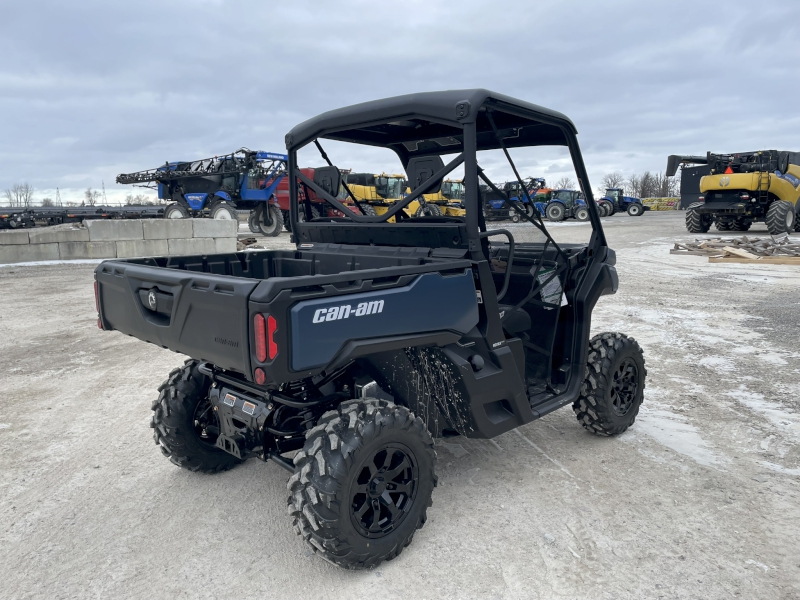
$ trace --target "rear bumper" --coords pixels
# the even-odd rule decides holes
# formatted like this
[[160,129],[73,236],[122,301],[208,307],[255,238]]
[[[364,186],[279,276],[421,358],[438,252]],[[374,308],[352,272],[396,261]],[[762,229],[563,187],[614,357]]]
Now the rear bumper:
[[713,214],[736,215],[744,215],[748,213],[750,205],[743,202],[729,203],[731,202],[708,202],[694,209],[698,214]]

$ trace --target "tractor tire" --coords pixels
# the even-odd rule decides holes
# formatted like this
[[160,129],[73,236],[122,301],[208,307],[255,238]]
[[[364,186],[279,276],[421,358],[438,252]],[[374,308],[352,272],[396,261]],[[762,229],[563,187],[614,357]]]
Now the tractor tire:
[[791,203],[786,201],[774,200],[768,209],[765,221],[768,230],[771,235],[778,235],[784,233],[788,233],[793,231],[797,220],[795,214],[794,207]]
[[258,219],[257,210],[254,209],[250,211],[248,218],[248,227],[251,232],[256,234],[260,234],[261,232],[258,226]]
[[524,205],[523,203],[524,211],[525,215],[529,218],[533,218],[537,210],[532,204],[526,203]]
[[162,453],[175,465],[194,472],[213,473],[227,470],[239,464],[241,460],[215,446],[216,438],[219,432],[219,423],[207,396],[210,384],[209,379],[198,370],[199,361],[189,359],[183,367],[174,369],[159,388],[159,395],[150,408],[154,411],[150,425],[154,430],[154,440],[161,448]]
[[644,356],[639,344],[632,338],[620,333],[603,333],[593,337],[589,344],[589,353],[586,370],[586,375],[578,399],[572,404],[577,419],[585,429],[597,435],[608,436],[622,433],[633,423],[643,401],[646,373]]
[[[299,206],[298,217],[298,222],[306,222],[306,212],[303,203]],[[312,220],[320,217],[320,213],[318,208],[312,205],[311,208],[311,216]]]
[[226,202],[217,202],[211,209],[211,218],[215,220],[232,220],[237,221],[238,217],[236,209],[230,204]]
[[377,212],[373,206],[364,202],[361,203],[363,209],[361,212],[366,216],[377,216]]
[[510,219],[512,223],[519,223],[520,221],[520,216],[516,214],[515,214],[511,216]]
[[601,218],[608,216],[608,211],[607,206],[603,203],[601,202],[597,202],[598,213]]
[[559,222],[565,220],[565,210],[564,206],[559,203],[549,204],[546,208],[546,215],[549,220],[555,222]]
[[718,231],[730,231],[733,227],[733,221],[726,219],[720,218],[716,221],[715,226]]
[[[278,207],[273,205],[269,205],[261,208],[258,212],[257,222],[259,229],[259,233],[267,237],[277,237],[283,230],[283,217],[282,213]],[[271,218],[271,223],[267,225],[266,220],[267,209],[268,213]]]
[[424,206],[420,205],[414,215],[416,217],[423,217],[428,216],[437,217],[442,216],[442,212],[440,207],[437,204],[428,203]]
[[645,211],[643,205],[636,203],[631,203],[627,209],[627,215],[634,217],[642,216]]
[[576,209],[575,213],[574,213],[576,220],[581,221],[589,221],[589,213],[588,208],[584,207],[579,207],[581,208]]
[[730,229],[733,231],[748,231],[752,224],[752,220],[745,218],[738,218],[731,223]]
[[287,232],[291,232],[291,223],[290,212],[288,211],[281,210],[282,215],[283,219],[284,228],[285,228]]
[[435,473],[436,457],[433,441],[423,421],[404,407],[382,400],[368,398],[344,402],[336,409],[323,414],[317,425],[306,433],[306,444],[294,458],[295,472],[288,480],[288,508],[296,533],[308,542],[313,551],[329,562],[348,569],[365,569],[395,558],[410,544],[416,531],[424,525],[433,490],[438,483]]
[[697,207],[702,206],[702,203],[695,203],[686,208],[686,212],[685,221],[688,232],[693,233],[706,233],[709,231],[712,221],[710,216],[697,213],[694,209]]
[[189,218],[189,213],[187,209],[182,204],[178,203],[171,203],[166,206],[163,214],[163,218],[168,219],[180,219]]
[[608,200],[603,200],[599,201],[606,207],[606,216],[611,216],[615,214],[616,212],[616,208],[613,202],[612,202]]

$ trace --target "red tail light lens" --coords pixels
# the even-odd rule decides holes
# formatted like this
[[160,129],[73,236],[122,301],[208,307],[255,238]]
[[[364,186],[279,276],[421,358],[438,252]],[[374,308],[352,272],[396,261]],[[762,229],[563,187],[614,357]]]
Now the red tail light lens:
[[259,362],[264,362],[267,357],[266,326],[266,322],[264,316],[260,314],[254,316],[255,344],[256,357]]
[[278,347],[276,341],[275,343],[274,335],[277,329],[277,322],[275,318],[270,315],[267,320],[268,336],[269,348],[269,358],[270,360],[274,359],[278,352]]
[[697,197],[699,202],[704,202],[705,200],[705,196],[701,195]]

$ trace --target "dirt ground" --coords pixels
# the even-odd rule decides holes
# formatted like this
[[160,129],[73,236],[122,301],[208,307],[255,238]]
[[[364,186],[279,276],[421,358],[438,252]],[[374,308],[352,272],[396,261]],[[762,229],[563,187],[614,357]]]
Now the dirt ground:
[[[683,229],[683,212],[604,218],[607,237],[618,255],[619,293],[601,298],[594,315],[593,333],[614,329],[633,335],[643,346],[649,371],[644,404],[633,428],[617,438],[597,438],[582,430],[569,407],[491,441],[452,439],[437,444],[440,481],[426,525],[399,558],[368,572],[346,572],[317,559],[293,532],[286,511],[286,471],[254,460],[214,477],[190,473],[169,464],[153,443],[148,423],[157,386],[183,357],[119,334],[97,330],[92,284],[94,263],[0,267],[0,354],[3,358],[0,434],[0,598],[510,598],[629,599],[652,598],[800,598],[800,383],[799,268],[787,266],[712,265],[704,258],[669,255],[674,239],[694,239]],[[561,240],[586,237],[588,224],[558,226]],[[517,239],[525,240],[530,226],[512,226]],[[287,233],[266,243],[288,246]],[[762,224],[749,233],[767,235]]]

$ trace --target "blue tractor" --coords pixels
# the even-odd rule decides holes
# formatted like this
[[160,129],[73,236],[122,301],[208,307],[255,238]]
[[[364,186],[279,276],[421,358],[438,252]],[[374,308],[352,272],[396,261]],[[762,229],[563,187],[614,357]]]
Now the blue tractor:
[[574,218],[580,221],[587,221],[589,218],[589,212],[585,200],[579,191],[563,189],[553,190],[546,195],[549,196],[547,204],[544,207],[544,214],[550,221],[557,222],[570,218]]
[[620,188],[607,188],[605,196],[598,200],[598,204],[605,207],[605,211],[608,216],[615,214],[617,212],[626,212],[631,216],[640,216],[650,208],[643,205],[642,201],[638,198],[628,196],[624,196],[624,191]]
[[[543,215],[544,204],[540,203],[527,201],[529,196],[532,201],[539,189],[545,187],[545,179],[529,177],[523,182],[528,193],[526,195],[517,181],[506,182],[499,188],[514,202],[521,204],[527,217],[533,217],[536,211]],[[519,216],[513,208],[507,204],[504,198],[485,185],[481,185],[480,194],[483,206],[484,216],[486,220],[504,220],[509,219],[513,222],[519,222]]]
[[250,210],[250,229],[271,237],[278,235],[283,229],[283,215],[277,204],[275,192],[285,175],[288,156],[242,148],[230,154],[189,162],[169,162],[158,168],[117,176],[116,182],[122,184],[146,185],[155,183],[159,199],[172,201],[164,208],[164,218],[176,219],[194,217],[209,217],[215,219],[238,219],[237,210]]

